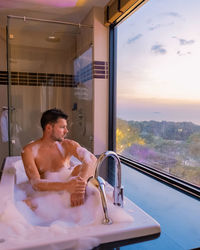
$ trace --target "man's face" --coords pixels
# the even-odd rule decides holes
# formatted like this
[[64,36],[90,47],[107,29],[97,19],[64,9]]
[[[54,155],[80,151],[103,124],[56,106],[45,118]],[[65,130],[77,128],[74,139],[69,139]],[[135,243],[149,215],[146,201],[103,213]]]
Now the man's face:
[[65,119],[61,118],[59,118],[55,124],[52,124],[52,129],[51,138],[55,141],[60,141],[60,142],[64,140],[65,137],[68,132],[67,125],[67,121]]

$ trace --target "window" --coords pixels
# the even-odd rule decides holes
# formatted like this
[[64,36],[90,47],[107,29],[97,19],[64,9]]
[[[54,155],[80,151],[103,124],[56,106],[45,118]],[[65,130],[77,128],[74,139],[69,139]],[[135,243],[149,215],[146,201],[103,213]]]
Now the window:
[[187,1],[185,0],[151,0],[146,3],[139,9],[114,28],[117,33],[117,65],[116,69],[117,75],[117,101],[116,148],[118,154],[140,163],[168,173],[200,187],[200,75],[199,71],[200,51],[200,20],[199,16],[200,2],[196,0]]

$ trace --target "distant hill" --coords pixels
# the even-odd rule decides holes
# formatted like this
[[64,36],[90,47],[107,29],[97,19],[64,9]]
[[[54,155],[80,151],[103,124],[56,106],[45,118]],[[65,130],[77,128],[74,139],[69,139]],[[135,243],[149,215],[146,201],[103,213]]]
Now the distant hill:
[[144,138],[149,134],[160,137],[167,140],[175,140],[186,141],[192,134],[196,133],[200,133],[200,126],[195,124],[191,122],[172,122],[164,121],[160,122],[151,120],[153,121],[127,121],[127,122],[130,126],[138,129],[140,134],[140,136],[144,137]]
[[160,122],[156,121],[127,121],[119,118],[117,119],[116,140],[116,149],[118,153],[128,158],[145,165],[164,171],[190,182],[194,183],[200,187],[200,126],[192,123],[193,122],[170,122],[164,121]]

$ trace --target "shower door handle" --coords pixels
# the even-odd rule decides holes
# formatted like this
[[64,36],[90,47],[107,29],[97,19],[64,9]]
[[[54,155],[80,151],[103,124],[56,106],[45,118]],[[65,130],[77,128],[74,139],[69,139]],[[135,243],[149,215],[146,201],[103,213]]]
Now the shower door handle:
[[3,111],[8,110],[8,107],[7,106],[3,106],[2,109]]
[[15,108],[11,106],[11,107],[8,108],[8,106],[3,106],[2,109],[3,111],[7,110],[14,111],[15,109]]

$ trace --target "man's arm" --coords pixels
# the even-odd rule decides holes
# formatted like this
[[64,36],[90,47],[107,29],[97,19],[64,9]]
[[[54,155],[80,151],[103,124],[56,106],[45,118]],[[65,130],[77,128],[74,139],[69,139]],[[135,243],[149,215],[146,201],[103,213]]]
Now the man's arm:
[[70,193],[84,193],[85,191],[85,182],[80,178],[71,178],[69,181],[65,182],[53,182],[46,180],[41,179],[40,175],[35,162],[32,151],[30,146],[26,146],[22,153],[22,158],[25,170],[26,173],[34,190],[41,191],[56,191],[65,190],[69,192]]
[[70,155],[72,155],[76,157],[81,163],[81,165],[79,165],[78,172],[76,175],[81,177],[82,178],[86,181],[90,178],[88,177],[94,176],[96,165],[97,158],[90,152],[86,149],[80,146],[80,144],[74,141],[70,140],[67,141],[69,142],[66,142],[67,152],[70,152]]
[[[72,173],[73,176],[76,176],[76,178],[81,177],[86,183],[89,178],[89,177],[94,176],[97,158],[94,155],[84,148],[80,146],[77,142],[70,140],[65,140],[63,144],[63,145],[65,149],[67,153],[68,151],[69,156],[75,156],[81,163],[80,165],[76,166]],[[72,206],[76,206],[84,204],[85,197],[85,193],[83,193],[75,192],[71,194],[71,204]]]

